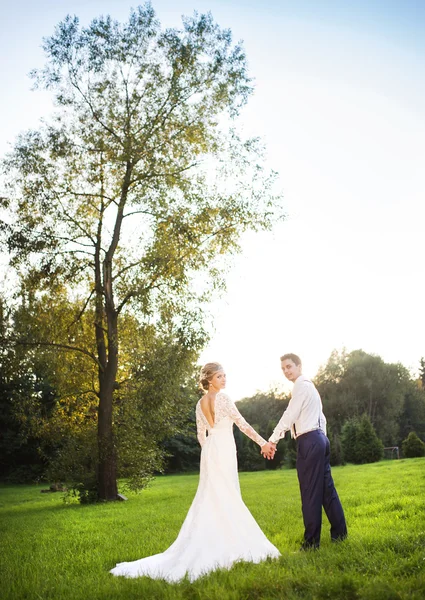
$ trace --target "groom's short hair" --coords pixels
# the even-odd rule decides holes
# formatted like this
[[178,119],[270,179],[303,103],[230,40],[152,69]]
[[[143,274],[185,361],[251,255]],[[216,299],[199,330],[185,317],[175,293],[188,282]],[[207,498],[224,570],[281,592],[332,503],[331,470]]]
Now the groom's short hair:
[[281,362],[282,361],[286,360],[290,360],[294,362],[295,365],[299,366],[302,364],[301,360],[299,356],[293,353],[287,353],[280,357]]

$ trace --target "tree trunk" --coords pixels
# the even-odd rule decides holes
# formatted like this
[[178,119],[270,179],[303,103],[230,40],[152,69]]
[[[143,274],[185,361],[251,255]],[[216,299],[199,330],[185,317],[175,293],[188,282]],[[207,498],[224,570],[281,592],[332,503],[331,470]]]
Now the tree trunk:
[[[113,395],[118,367],[118,315],[113,303],[112,286],[112,271],[110,261],[105,260],[104,267],[105,311],[106,315],[108,344],[107,349],[107,361],[104,369],[99,374],[99,399],[98,422],[98,451],[99,455],[98,472],[98,494],[100,500],[116,500],[118,495],[117,480],[117,460],[113,432]],[[104,335],[98,337],[104,341]]]
[[113,434],[112,412],[113,398],[113,392],[115,376],[109,368],[101,379],[100,384],[98,419],[98,450],[99,454],[98,465],[98,494],[100,500],[116,500],[118,495],[117,480],[116,455]]
[[[127,161],[125,174],[111,243],[103,261],[101,273],[100,251],[101,245],[101,236],[104,206],[102,200],[101,218],[99,222],[95,255],[96,307],[96,337],[99,360],[101,367],[99,371],[98,445],[99,460],[98,467],[98,495],[101,500],[116,500],[118,495],[117,480],[117,460],[113,432],[113,395],[118,367],[118,312],[115,307],[113,290],[112,261],[119,241],[125,205],[129,188],[132,169],[132,165]],[[107,347],[105,343],[105,335],[104,322],[106,316]]]

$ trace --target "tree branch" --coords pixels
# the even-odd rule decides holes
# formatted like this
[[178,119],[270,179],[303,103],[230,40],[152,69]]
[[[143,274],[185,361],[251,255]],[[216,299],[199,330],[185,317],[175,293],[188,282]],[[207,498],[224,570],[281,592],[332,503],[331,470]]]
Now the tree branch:
[[65,209],[61,199],[58,193],[55,194],[60,205],[66,218],[70,220],[77,228],[81,230],[86,237],[91,240],[93,246],[96,246],[96,241],[92,238],[91,234],[86,231],[85,230],[76,219],[69,215]]
[[[93,198],[101,198],[100,194],[96,194],[79,192],[74,191],[70,190],[66,190],[67,193],[77,196]],[[116,200],[105,195],[103,197],[107,199],[110,203],[116,202]]]
[[88,248],[93,248],[93,244],[86,244],[82,242],[78,241],[78,237],[74,238],[64,237],[66,236],[53,235],[52,237],[55,239],[70,242]]
[[137,182],[147,179],[150,179],[156,177],[162,177],[175,176],[180,174],[200,164],[199,162],[195,162],[187,166],[172,172],[154,172],[146,173],[134,178],[130,182],[130,186]]
[[18,346],[29,346],[36,347],[41,346],[48,347],[52,347],[69,351],[78,352],[83,354],[91,358],[102,371],[103,369],[101,364],[95,355],[85,349],[74,346],[67,344],[63,344],[54,342],[40,341],[36,341],[32,342],[27,340],[15,339],[0,338],[0,345],[4,345],[5,347],[11,344]]
[[137,211],[133,211],[126,214],[123,214],[123,219],[129,216],[136,214],[145,214],[155,217],[159,216],[157,214],[150,211],[144,210],[135,210]]
[[93,117],[105,130],[118,140],[121,146],[124,146],[123,142],[116,132],[109,127],[104,123],[102,121],[99,117],[94,109],[92,104],[89,98],[84,93],[74,79],[70,71],[69,72],[69,79],[72,85],[80,94],[86,103],[89,107]]
[[143,259],[140,260],[129,264],[124,267],[117,273],[115,277],[113,277],[113,281],[115,281],[117,279],[124,273],[130,269],[138,265],[142,262]]
[[71,323],[68,328],[68,332],[71,328],[71,327],[79,321],[83,315],[95,291],[94,287],[91,291],[82,308],[79,312],[76,318]]

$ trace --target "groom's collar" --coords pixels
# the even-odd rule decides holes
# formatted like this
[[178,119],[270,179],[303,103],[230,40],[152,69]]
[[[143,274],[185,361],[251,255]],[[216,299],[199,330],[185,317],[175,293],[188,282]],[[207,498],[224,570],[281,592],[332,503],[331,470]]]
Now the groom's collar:
[[309,378],[303,374],[300,374],[298,378],[295,380],[294,385],[299,382],[300,384],[303,381],[311,381],[310,378]]

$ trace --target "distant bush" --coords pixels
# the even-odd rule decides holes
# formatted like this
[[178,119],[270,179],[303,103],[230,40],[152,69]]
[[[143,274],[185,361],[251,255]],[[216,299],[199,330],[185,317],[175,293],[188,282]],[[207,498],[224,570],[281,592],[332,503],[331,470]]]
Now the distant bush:
[[340,436],[336,433],[328,432],[328,437],[330,441],[330,462],[331,466],[345,465],[345,459],[344,455]]
[[376,462],[382,459],[383,455],[383,446],[382,442],[378,437],[374,428],[368,416],[365,413],[360,419],[354,418],[347,421],[342,428],[341,438],[343,453],[345,460],[356,464],[362,464]]
[[402,448],[403,456],[407,458],[420,457],[425,456],[425,443],[419,438],[415,432],[410,432],[408,436],[402,443]]
[[342,428],[341,435],[341,441],[344,457],[347,462],[356,463],[357,461],[356,441],[357,437],[358,421],[355,417],[345,422]]

